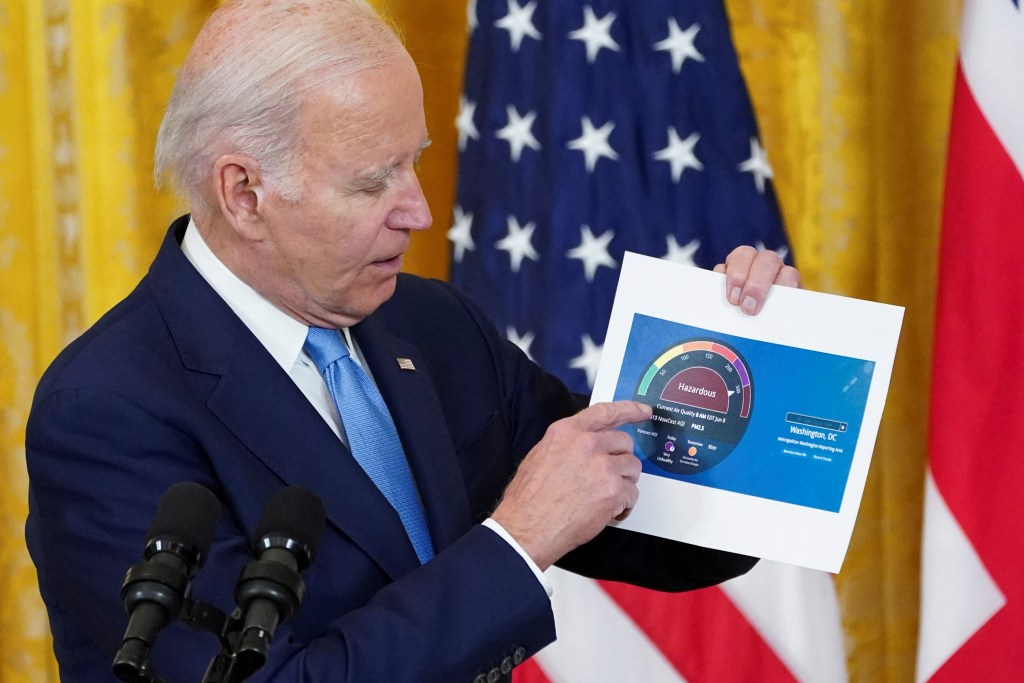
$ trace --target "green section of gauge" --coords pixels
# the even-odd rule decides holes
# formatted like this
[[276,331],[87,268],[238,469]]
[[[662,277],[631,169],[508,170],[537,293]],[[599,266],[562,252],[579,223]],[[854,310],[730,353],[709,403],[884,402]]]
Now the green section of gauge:
[[639,395],[645,396],[651,382],[659,370],[660,368],[655,364],[650,367],[644,377],[641,383],[638,391]]

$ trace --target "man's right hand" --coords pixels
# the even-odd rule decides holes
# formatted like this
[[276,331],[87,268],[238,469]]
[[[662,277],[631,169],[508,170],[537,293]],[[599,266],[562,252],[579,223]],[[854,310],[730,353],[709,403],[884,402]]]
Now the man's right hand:
[[625,518],[635,505],[639,496],[637,485],[641,471],[641,463],[633,454],[633,440],[629,435],[615,428],[628,423],[640,422],[651,417],[651,407],[630,400],[593,405],[575,415],[552,424],[543,438],[525,457],[492,516],[518,543],[543,571],[566,553],[593,538],[612,520]]

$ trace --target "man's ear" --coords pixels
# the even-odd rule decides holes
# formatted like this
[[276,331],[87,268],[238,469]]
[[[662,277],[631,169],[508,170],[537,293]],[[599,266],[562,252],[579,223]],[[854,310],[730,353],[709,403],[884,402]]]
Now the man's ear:
[[228,154],[220,157],[214,162],[213,187],[217,203],[224,218],[241,237],[258,240],[262,238],[263,217],[267,192],[258,163],[250,157],[237,154]]

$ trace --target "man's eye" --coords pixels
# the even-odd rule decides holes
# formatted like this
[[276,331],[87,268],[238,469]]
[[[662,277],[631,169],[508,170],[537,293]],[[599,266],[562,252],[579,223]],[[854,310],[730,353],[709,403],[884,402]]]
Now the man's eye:
[[387,189],[388,184],[385,180],[380,182],[365,186],[362,191],[367,194],[377,194],[381,193]]

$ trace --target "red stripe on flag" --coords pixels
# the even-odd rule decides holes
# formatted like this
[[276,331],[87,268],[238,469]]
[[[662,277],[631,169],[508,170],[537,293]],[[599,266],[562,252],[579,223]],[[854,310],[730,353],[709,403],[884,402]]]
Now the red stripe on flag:
[[[930,424],[930,464],[937,487],[1009,603],[948,660],[933,680],[1013,680],[1024,671],[1024,578],[1021,562],[1024,552],[1024,383],[1024,180],[983,115],[962,72],[958,70],[951,132],[940,260]],[[1019,87],[1008,73],[1006,87]]]
[[530,659],[515,669],[513,676],[513,683],[551,683],[539,665],[537,664],[535,659]]
[[679,672],[689,681],[709,683],[758,680],[763,683],[790,682],[796,680],[768,644],[764,641],[742,613],[720,589],[713,588],[683,593],[660,593],[621,583],[601,582],[603,588],[650,638]]

